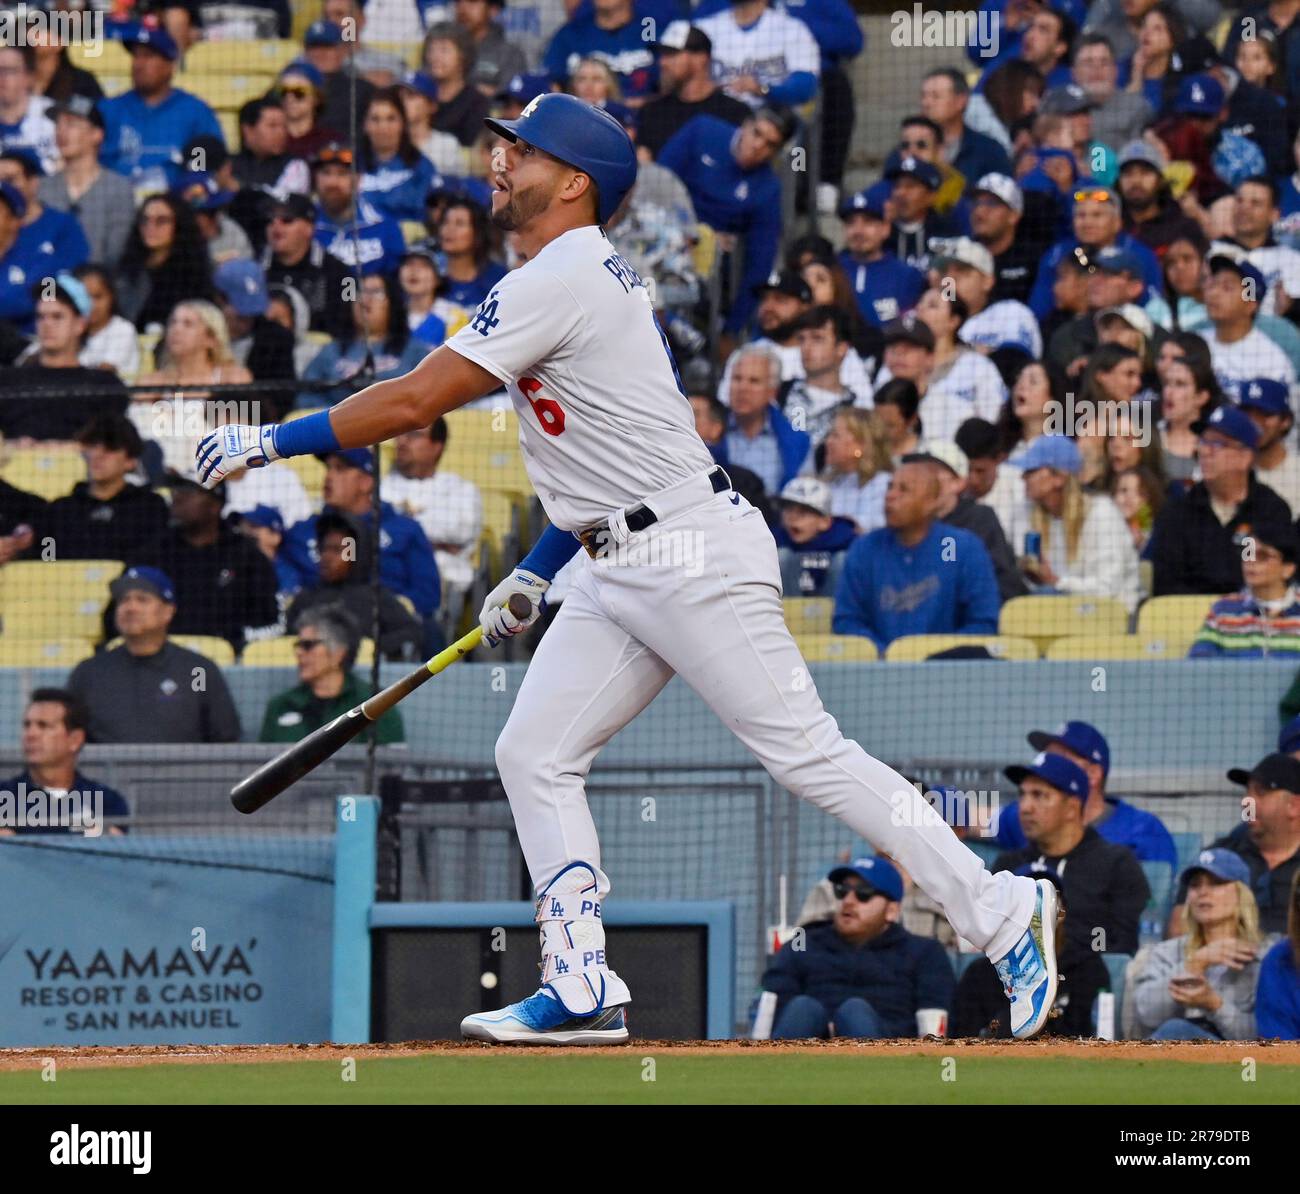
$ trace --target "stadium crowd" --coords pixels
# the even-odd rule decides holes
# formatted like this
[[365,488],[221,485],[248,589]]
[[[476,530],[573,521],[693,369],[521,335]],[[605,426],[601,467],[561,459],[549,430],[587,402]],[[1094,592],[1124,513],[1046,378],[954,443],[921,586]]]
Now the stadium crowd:
[[[0,568],[48,558],[118,561],[93,656],[32,698],[22,734],[29,779],[69,786],[82,742],[228,742],[247,737],[214,660],[173,638],[220,640],[247,662],[258,644],[291,636],[299,683],[267,702],[259,738],[291,742],[350,706],[367,690],[352,669],[364,651],[413,660],[456,632],[483,559],[484,481],[439,467],[453,435],[447,420],[397,440],[390,465],[367,449],[327,457],[319,496],[284,461],[205,490],[193,482],[193,447],[228,398],[244,421],[274,421],[338,402],[362,383],[400,374],[490,306],[493,287],[523,259],[490,222],[491,114],[515,117],[540,95],[563,89],[610,112],[637,143],[639,182],[607,235],[647,286],[703,441],[773,528],[786,596],[830,599],[827,631],[883,656],[916,635],[946,636],[935,653],[995,657],[1010,602],[1059,595],[1112,603],[1128,625],[1151,599],[1204,596],[1204,608],[1172,654],[1242,660],[1300,656],[1300,453],[1294,415],[1300,385],[1300,2],[1227,10],[1212,0],[984,0],[1002,30],[997,54],[898,78],[912,103],[869,186],[845,185],[856,113],[849,66],[865,42],[848,0],[432,0],[325,0],[265,90],[220,113],[188,87],[187,61],[218,32],[185,0],[117,4],[107,27],[130,60],[120,88],[57,43],[0,47],[0,428],[9,454],[76,448],[87,478],[51,501],[0,479]],[[1300,790],[1296,742],[1232,778],[1272,811],[1186,862],[1155,819],[1106,794],[1107,744],[1096,728],[1074,721],[1056,735],[1030,734],[1036,760],[1006,770],[1021,796],[1002,821],[994,866],[1058,874],[1079,925],[1104,926],[1111,953],[1136,953],[1150,888],[1141,863],[1160,862],[1180,881],[1169,931],[1132,982],[1135,1023],[1158,1036],[1300,1034],[1296,976]],[[944,1006],[962,1031],[980,1031],[1001,997],[984,966],[945,980],[905,923],[939,925],[885,860],[833,870],[834,916],[801,959],[778,954],[765,985],[781,998],[778,1034],[907,1035],[916,1009]],[[1109,982],[1093,945],[1068,926],[1069,1028],[1091,1032],[1092,996]],[[282,0],[249,3],[262,38],[288,38],[293,14]],[[196,665],[214,679],[199,693],[182,680]],[[381,742],[403,740],[395,715],[377,728]]]

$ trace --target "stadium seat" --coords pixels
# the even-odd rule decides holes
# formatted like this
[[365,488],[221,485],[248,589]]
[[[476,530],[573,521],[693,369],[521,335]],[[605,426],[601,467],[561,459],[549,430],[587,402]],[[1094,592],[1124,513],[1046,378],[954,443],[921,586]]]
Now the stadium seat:
[[71,448],[50,448],[37,446],[10,450],[7,460],[0,469],[0,476],[14,487],[50,500],[69,494],[76,484],[86,479],[86,467],[80,452]]
[[828,597],[786,597],[783,602],[785,620],[792,633],[797,637],[813,635],[830,635],[834,605],[833,599]]
[[14,639],[0,636],[0,667],[29,668],[46,667],[70,669],[94,653],[93,643],[84,639],[59,639],[37,640]]
[[1171,834],[1177,853],[1177,872],[1179,876],[1190,865],[1201,851],[1204,844],[1204,837],[1198,832],[1177,832]]
[[95,643],[102,638],[102,613],[109,600],[109,585],[123,570],[123,562],[114,560],[78,560],[46,562],[25,561],[8,565],[4,571],[7,597],[2,614],[4,636],[9,639],[50,640],[79,637]]
[[796,636],[797,644],[806,661],[810,663],[839,662],[875,662],[879,657],[877,649],[872,640],[859,636],[810,633]]
[[998,627],[1000,635],[1021,637],[1033,640],[1042,652],[1055,640],[1068,635],[1124,634],[1128,628],[1128,611],[1116,598],[1042,595],[1012,598],[1002,607]]
[[463,409],[447,414],[448,442],[440,467],[473,481],[482,490],[489,489],[528,496],[534,492],[525,470],[518,440],[518,420],[513,410]]
[[701,222],[697,224],[697,235],[692,254],[693,266],[698,277],[706,280],[712,276],[718,257],[718,245],[716,232],[713,228]]
[[963,839],[963,843],[984,862],[986,868],[991,868],[994,861],[1003,851],[1003,847],[990,840],[977,838]]
[[200,41],[186,51],[176,81],[178,86],[190,89],[192,76],[201,74],[218,75],[230,73],[233,66],[242,71],[253,71],[275,74],[301,53],[301,44],[288,40],[263,39],[251,41]]
[[324,464],[313,456],[301,456],[284,457],[284,463],[297,475],[312,502],[318,505],[321,501],[325,468]]
[[121,41],[112,39],[100,39],[92,42],[77,43],[68,46],[68,58],[71,64],[91,72],[102,82],[105,74],[130,75],[130,56]]
[[202,655],[221,667],[229,666],[235,664],[235,651],[227,640],[215,636],[193,635],[170,635],[169,640],[179,646]]
[[[251,667],[291,667],[296,669],[297,664],[294,646],[297,636],[289,635],[255,641],[246,645],[240,657],[240,664]],[[373,659],[373,641],[368,637],[361,641],[356,661],[358,665],[369,666]]]
[[1136,634],[1073,635],[1055,640],[1048,647],[1045,658],[1051,661],[1116,661],[1120,660],[1181,659],[1186,657],[1191,641],[1187,637],[1169,638]]
[[184,81],[185,88],[209,104],[214,110],[236,113],[243,104],[249,100],[264,95],[275,86],[276,76],[270,73],[254,73],[243,69],[238,72],[218,75],[189,75]]
[[1150,889],[1150,897],[1141,915],[1140,925],[1141,939],[1144,944],[1157,942],[1163,939],[1163,931],[1169,916],[1173,891],[1173,874],[1168,862],[1160,860],[1147,860],[1140,863]]
[[938,653],[961,647],[984,647],[993,659],[1016,661],[1035,661],[1039,659],[1039,652],[1034,642],[1024,638],[990,635],[935,634],[904,636],[893,641],[886,650],[885,659],[889,662],[916,662],[925,660]]
[[416,220],[401,220],[400,227],[406,243],[409,246],[428,239],[430,235],[429,230],[423,222]]
[[480,495],[483,509],[483,542],[489,547],[495,572],[502,572],[516,563],[515,559],[506,560],[507,551],[517,553],[519,549],[520,512],[516,495],[493,491],[482,491]]
[[156,352],[162,336],[158,333],[137,333],[137,343],[140,356],[140,375],[148,374],[156,368]]
[[237,112],[223,109],[215,112],[220,126],[224,142],[228,145],[238,145],[240,141],[240,135]]
[[[1124,1039],[1125,1034],[1123,1013],[1126,984],[1130,965],[1134,959],[1132,955],[1117,953],[1103,952],[1101,956],[1107,970],[1110,982],[1110,990],[1114,997],[1114,1026],[1116,1039]],[[1094,1018],[1097,1011],[1094,1004]]]
[[1212,595],[1172,595],[1152,598],[1140,607],[1138,614],[1137,630],[1140,635],[1154,637],[1183,638],[1190,642],[1201,628],[1212,605],[1219,598]]

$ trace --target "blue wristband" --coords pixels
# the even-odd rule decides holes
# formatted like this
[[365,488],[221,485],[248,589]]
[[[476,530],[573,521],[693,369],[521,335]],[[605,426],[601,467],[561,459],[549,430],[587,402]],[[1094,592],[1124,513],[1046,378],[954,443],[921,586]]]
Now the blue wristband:
[[550,525],[546,529],[526,556],[516,567],[529,571],[549,582],[576,553],[580,545],[579,540],[572,534]]
[[305,455],[316,455],[339,450],[341,446],[331,424],[328,410],[324,410],[276,426],[273,435],[274,447],[281,457]]

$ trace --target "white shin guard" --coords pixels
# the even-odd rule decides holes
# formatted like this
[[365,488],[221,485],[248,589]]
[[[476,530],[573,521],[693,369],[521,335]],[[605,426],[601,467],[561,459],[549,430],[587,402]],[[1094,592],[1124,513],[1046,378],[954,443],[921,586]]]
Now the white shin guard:
[[601,870],[582,862],[573,862],[558,873],[538,898],[535,917],[539,926],[542,957],[542,984],[571,1015],[585,1015],[631,1001],[627,986],[607,965],[601,903],[611,884]]

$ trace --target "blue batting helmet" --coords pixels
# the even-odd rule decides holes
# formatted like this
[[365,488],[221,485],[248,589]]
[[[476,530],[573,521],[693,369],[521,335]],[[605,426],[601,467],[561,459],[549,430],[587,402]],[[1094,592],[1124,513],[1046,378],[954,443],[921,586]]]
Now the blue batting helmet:
[[494,132],[512,142],[522,140],[588,175],[597,188],[599,222],[604,224],[611,218],[636,181],[637,161],[635,150],[627,133],[614,117],[574,96],[560,93],[547,93],[532,100],[516,120],[487,119],[485,123]]

